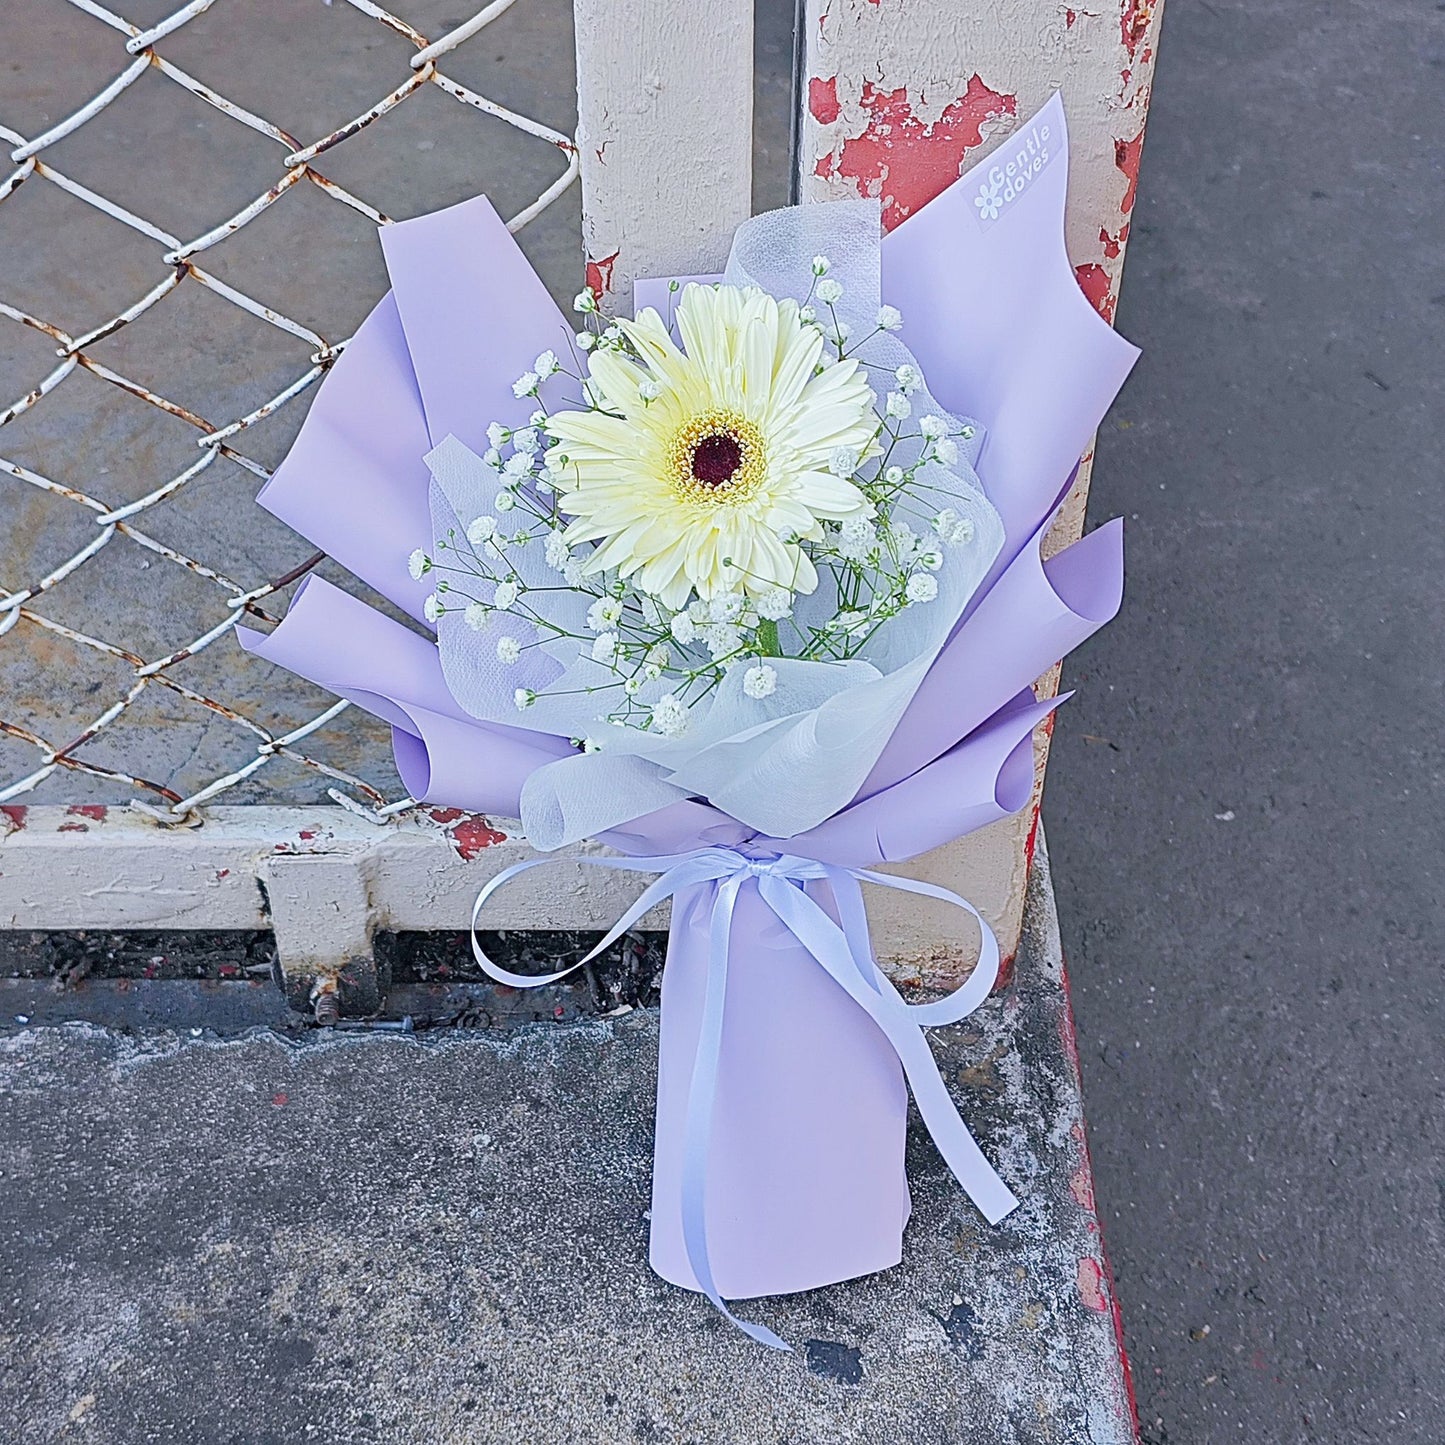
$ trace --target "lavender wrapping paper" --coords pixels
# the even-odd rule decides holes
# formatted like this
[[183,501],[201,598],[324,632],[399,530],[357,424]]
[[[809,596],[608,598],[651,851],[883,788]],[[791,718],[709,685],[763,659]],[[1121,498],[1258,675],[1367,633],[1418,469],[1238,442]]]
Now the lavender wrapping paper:
[[[1005,525],[1006,545],[852,805],[814,829],[786,840],[763,839],[702,800],[682,800],[602,834],[599,840],[638,859],[709,846],[772,850],[850,867],[902,861],[1016,811],[1030,797],[1032,728],[1063,699],[1036,703],[1027,684],[1117,611],[1123,579],[1119,527],[1104,528],[1043,564],[1037,548],[1079,458],[1137,354],[1096,315],[1076,287],[1062,242],[1068,141],[1057,97],[1019,131],[1047,153],[1019,194],[990,217],[976,201],[1012,140],[882,242],[882,294],[908,318],[908,341],[942,404],[977,418],[986,430],[976,472]],[[708,1150],[705,1207],[708,1261],[721,1294],[737,1298],[811,1288],[896,1263],[910,1204],[901,1160],[908,1095],[895,1046],[769,909],[750,880],[738,894]],[[406,554],[431,542],[425,452],[451,434],[480,450],[487,420],[520,421],[529,406],[512,398],[510,383],[548,345],[562,353],[567,326],[484,198],[382,231],[397,294],[382,300],[326,380],[292,451],[258,500],[415,618],[427,589],[407,574]],[[432,642],[324,583],[311,581],[297,595],[285,622],[267,638],[240,628],[243,644],[389,721],[399,770],[417,799],[514,816],[528,775],[570,751],[564,739],[469,718],[449,696]],[[715,883],[678,893],[664,981],[652,1221],[652,1264],[666,1279],[697,1288],[680,1227],[687,1091],[696,1063]],[[827,906],[827,889],[809,883],[808,892]]]
[[[738,901],[730,950],[726,1011],[709,1153],[706,1201],[708,1253],[720,1294],[736,1299],[804,1290],[889,1267],[901,1259],[902,1235],[911,1207],[903,1160],[908,1093],[897,1055],[877,1028],[746,885]],[[663,987],[650,1246],[652,1268],[675,1285],[698,1289],[683,1240],[681,1203],[687,1096],[698,1041],[715,885],[702,885],[675,897]]]

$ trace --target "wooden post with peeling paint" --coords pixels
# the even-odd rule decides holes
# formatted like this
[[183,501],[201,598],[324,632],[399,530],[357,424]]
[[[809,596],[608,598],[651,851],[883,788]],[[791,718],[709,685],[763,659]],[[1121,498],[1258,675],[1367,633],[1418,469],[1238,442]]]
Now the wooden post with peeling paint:
[[710,0],[705,4],[674,4],[659,0],[574,0],[577,38],[578,120],[587,280],[611,311],[629,315],[634,278],[722,271],[734,229],[750,215],[752,170],[753,0]]
[[[984,156],[1058,89],[1069,120],[1071,164],[1066,230],[1068,247],[1081,288],[1106,318],[1112,320],[1123,264],[1150,93],[1162,0],[1104,0],[1089,8],[1044,0],[1009,0],[985,5],[957,0],[802,0],[799,141],[795,158],[797,192],[804,203],[864,195],[882,200],[885,226],[896,225]],[[992,922],[1007,958],[1017,949],[1048,745],[1047,730],[1040,729],[1033,801],[1024,812],[910,864],[907,871],[965,891]],[[1081,535],[1093,448],[1043,550],[1050,555]],[[947,952],[917,961],[933,976],[947,970]],[[1035,684],[1040,697],[1057,692],[1057,666]],[[952,922],[940,914],[935,927],[944,938]]]

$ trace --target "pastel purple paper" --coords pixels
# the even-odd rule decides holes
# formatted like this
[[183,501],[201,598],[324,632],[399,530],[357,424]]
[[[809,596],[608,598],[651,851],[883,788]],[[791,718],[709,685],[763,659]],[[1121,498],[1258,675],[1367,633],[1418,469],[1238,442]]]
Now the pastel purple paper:
[[394,755],[405,786],[416,799],[510,817],[517,815],[521,785],[534,769],[571,752],[566,740],[479,721],[462,712],[446,689],[435,644],[320,578],[310,577],[297,589],[285,620],[269,635],[238,626],[237,636],[245,650],[285,667],[382,718],[392,726]]
[[1013,561],[978,602],[940,654],[859,793],[865,797],[901,780],[982,724],[999,698],[1026,686],[1117,614],[1123,598],[1123,526],[1116,518],[1043,563],[1039,550],[1049,521],[1047,516]]
[[[762,902],[751,881],[737,898],[705,1200],[709,1260],[721,1295],[735,1299],[805,1290],[890,1267],[901,1259],[902,1235],[911,1207],[903,1160],[909,1094],[897,1056],[877,1026],[821,968]],[[653,1181],[650,1259],[654,1270],[676,1285],[697,1289],[683,1243],[680,1200],[686,1105],[702,1009],[713,884],[675,897],[663,989]]]
[[[480,196],[450,208],[382,229],[380,235],[395,297],[425,411],[432,447],[452,434],[478,454],[487,449],[486,427],[494,419],[507,426],[523,426],[537,403],[513,396],[512,383],[530,369],[539,353],[551,348],[560,359],[571,360],[574,333],[486,197]],[[432,544],[429,530],[422,546]]]
[[[1007,549],[923,684],[855,804],[786,845],[787,852],[860,867],[907,858],[1016,811],[1030,797],[1032,728],[1064,699],[1034,702],[1028,683],[1117,611],[1123,579],[1119,526],[1103,527],[1044,565],[1038,545],[1078,458],[1138,353],[1104,324],[1078,290],[1062,243],[1067,150],[1057,97],[1020,132],[1048,125],[1061,144],[1027,189],[985,225],[972,197],[992,157],[883,240],[883,297],[905,313],[908,339],[940,403],[978,418],[987,430],[977,470],[1008,531]],[[770,913],[749,884],[738,899],[705,1205],[710,1262],[723,1295],[735,1298],[814,1287],[897,1263],[909,1204],[901,1157],[908,1098],[896,1055],[882,1034]],[[532,405],[512,397],[511,383],[545,347],[564,355],[570,330],[487,202],[482,199],[382,231],[395,293],[379,304],[324,383],[294,448],[259,500],[415,617],[429,588],[406,573],[407,553],[431,543],[425,451],[451,433],[480,452],[486,421],[520,422]],[[478,722],[451,701],[433,644],[327,584],[313,580],[297,593],[285,623],[267,638],[238,628],[244,644],[391,722],[398,768],[419,799],[513,816],[528,773],[571,750],[565,739]],[[708,946],[709,886],[677,897],[664,985],[652,1231],[653,1267],[677,1284],[696,1287],[681,1244],[678,1172]],[[749,843],[750,831],[702,800],[677,802],[605,834],[599,841],[638,856]],[[638,302],[666,306],[666,282]]]
[[290,452],[259,492],[256,500],[265,508],[415,618],[421,619],[430,585],[410,578],[407,559],[414,548],[430,546],[429,473],[423,460],[429,441],[422,405],[394,298],[388,293],[365,320],[323,382]]
[[[1003,521],[1009,541],[1003,563],[1028,539],[1057,499],[1061,485],[1088,445],[1140,352],[1104,322],[1080,290],[1065,250],[1064,216],[1068,174],[1068,144],[1062,100],[1057,93],[997,150],[883,239],[883,299],[902,310],[908,341],[941,404],[977,418],[985,429],[985,444],[976,469]],[[1048,131],[1049,159],[1033,181],[989,223],[975,203],[980,182],[1033,132]]]

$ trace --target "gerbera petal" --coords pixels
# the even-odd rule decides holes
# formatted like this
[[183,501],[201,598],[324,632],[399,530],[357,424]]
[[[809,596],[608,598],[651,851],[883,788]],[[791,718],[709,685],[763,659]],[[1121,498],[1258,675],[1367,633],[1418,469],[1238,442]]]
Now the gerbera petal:
[[[694,592],[705,599],[737,588],[759,595],[779,587],[806,592],[817,587],[817,572],[799,543],[823,539],[823,521],[871,515],[872,506],[859,488],[828,470],[835,450],[876,451],[875,397],[857,362],[844,361],[814,375],[823,342],[818,330],[801,322],[796,301],[778,301],[758,290],[694,285],[685,287],[676,312],[680,349],[655,311],[618,323],[634,354],[599,346],[589,356],[589,383],[602,411],[562,412],[549,417],[549,464],[562,473],[558,483],[569,545],[596,543],[585,563],[588,572],[621,575],[676,609]],[[734,450],[732,463],[713,440],[721,435]]]

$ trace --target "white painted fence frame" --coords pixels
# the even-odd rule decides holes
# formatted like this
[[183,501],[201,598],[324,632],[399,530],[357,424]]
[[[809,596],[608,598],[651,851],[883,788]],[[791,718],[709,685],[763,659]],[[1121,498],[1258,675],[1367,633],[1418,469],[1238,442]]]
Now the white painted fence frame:
[[[795,162],[802,201],[877,194],[894,222],[982,156],[1056,89],[1062,90],[1071,125],[1072,169],[1068,236],[1080,283],[1106,316],[1112,316],[1127,239],[1161,6],[1148,0],[1101,0],[1094,10],[1035,0],[801,0],[800,102]],[[218,807],[200,809],[180,827],[133,809],[11,806],[0,809],[0,928],[197,929],[274,927],[294,1001],[349,981],[353,1006],[366,1007],[376,987],[369,959],[373,930],[462,929],[480,883],[527,853],[526,844],[482,819],[434,808],[375,823],[338,808]],[[733,228],[750,213],[753,0],[681,5],[669,0],[575,0],[584,235],[588,278],[618,309],[628,307],[634,278],[719,269]],[[1024,813],[909,865],[908,871],[964,891],[992,922],[1008,955],[1016,948],[1048,739],[1040,739],[1034,803]],[[572,863],[526,875],[499,897],[488,920],[494,927],[575,928],[610,924],[634,890],[625,878]],[[947,979],[972,964],[952,919],[890,894],[875,903],[874,929],[881,955],[903,973]],[[1080,534],[1090,457],[1050,542],[1056,548]],[[1057,668],[1037,684],[1041,694],[1057,687]]]

